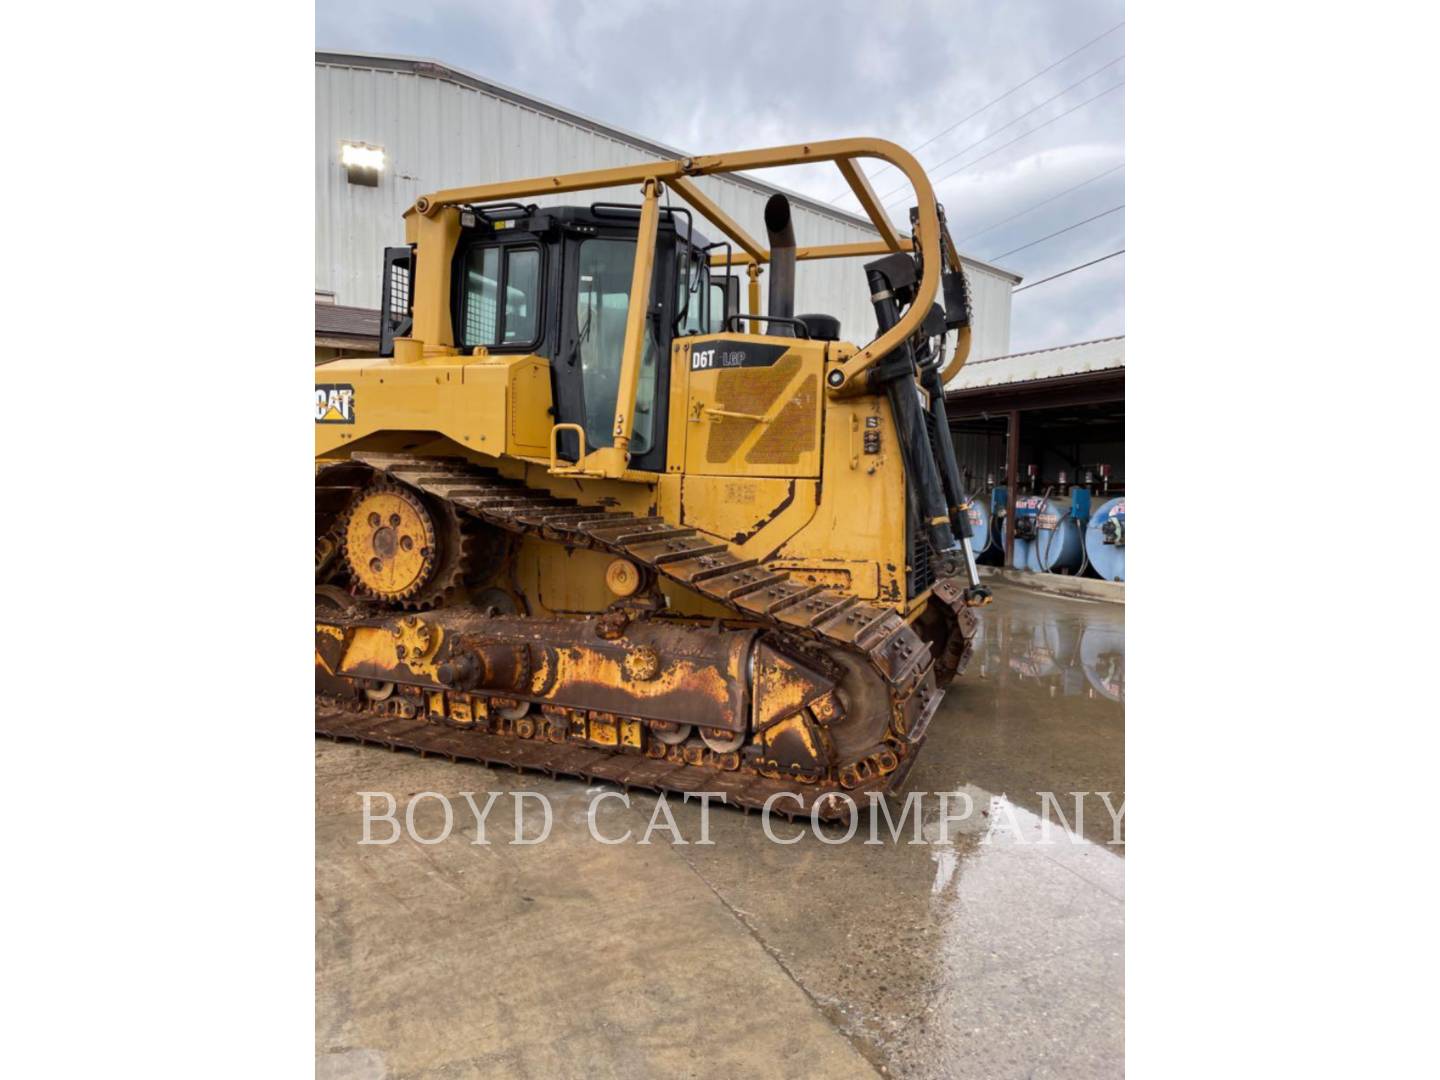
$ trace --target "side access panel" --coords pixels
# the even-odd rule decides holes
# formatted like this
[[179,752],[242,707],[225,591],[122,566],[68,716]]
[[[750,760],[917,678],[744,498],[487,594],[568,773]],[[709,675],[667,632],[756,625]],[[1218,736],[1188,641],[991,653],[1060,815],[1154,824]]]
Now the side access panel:
[[813,478],[820,476],[825,343],[743,334],[727,334],[686,338],[676,344],[675,372],[683,374],[685,410],[685,471],[688,475]]

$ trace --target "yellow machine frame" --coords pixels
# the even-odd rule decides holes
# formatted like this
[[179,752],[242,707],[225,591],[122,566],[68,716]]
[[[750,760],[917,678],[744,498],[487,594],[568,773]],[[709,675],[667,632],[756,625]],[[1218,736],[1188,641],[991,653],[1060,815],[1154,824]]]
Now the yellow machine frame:
[[[847,792],[887,791],[903,780],[948,682],[968,661],[978,624],[970,608],[987,602],[967,544],[949,541],[950,512],[938,518],[928,471],[926,519],[916,526],[905,456],[915,456],[916,416],[939,392],[929,365],[904,388],[878,362],[909,346],[935,308],[944,272],[964,273],[928,180],[912,155],[886,140],[849,139],[657,162],[442,191],[419,199],[404,215],[411,256],[410,336],[395,339],[393,356],[334,361],[316,383],[317,525],[317,731],[337,737],[676,791],[721,782],[739,805],[764,808],[777,791],[794,799],[801,812],[843,819]],[[452,317],[452,274],[470,206],[635,184],[641,195],[614,405],[580,425],[555,413],[557,377],[546,354],[458,345]],[[793,248],[795,260],[900,255],[906,280],[892,292],[871,284],[882,328],[910,301],[893,325],[864,347],[823,336],[760,335],[760,273],[773,255],[696,186],[697,177],[828,161],[837,167],[880,234],[878,241]],[[665,357],[647,353],[647,328],[666,184],[739,248],[709,262],[747,267],[749,334],[732,329],[672,337],[666,398],[639,389]],[[868,157],[896,166],[914,185],[915,236],[895,230],[858,163]],[[786,224],[766,218],[775,249],[771,307],[787,316],[793,296],[788,205],[777,197]],[[968,320],[955,312],[958,341],[941,380],[952,379],[970,353]],[[649,454],[646,424],[664,411],[664,454]],[[560,433],[576,437],[577,452],[560,457]],[[969,589],[956,570],[955,549],[967,556]],[[922,265],[912,296],[909,253]],[[351,591],[332,584],[340,566]]]
[[[364,427],[317,424],[317,454],[326,459],[363,439],[368,447],[444,454],[446,443],[494,459],[506,473],[561,495],[612,499],[615,506],[641,514],[657,512],[731,540],[744,557],[764,557],[813,581],[915,612],[925,596],[905,598],[904,470],[898,453],[862,457],[863,436],[888,411],[881,398],[866,392],[865,371],[914,333],[939,292],[943,225],[928,178],[908,151],[882,139],[846,139],[690,158],[446,190],[421,198],[405,213],[407,242],[416,245],[411,335],[395,339],[394,357],[348,361],[326,372],[362,380],[369,388]],[[695,177],[824,161],[834,161],[881,235],[877,241],[796,248],[796,261],[871,256],[919,249],[923,265],[916,298],[894,327],[866,346],[796,340],[791,352],[822,380],[816,407],[824,410],[823,438],[791,467],[715,468],[686,457],[686,430],[701,420],[734,424],[763,418],[728,411],[711,391],[669,401],[672,453],[665,474],[636,470],[628,464],[643,351],[646,302],[655,262],[661,196],[666,183],[740,249],[711,257],[712,265],[744,265],[749,273],[748,314],[760,315],[760,270],[771,253],[694,184]],[[451,257],[461,232],[463,206],[626,185],[639,184],[642,197],[611,444],[587,450],[580,425],[553,422],[548,360],[542,357],[506,355],[457,347],[451,320]],[[520,570],[539,597],[542,579],[548,582],[543,607],[558,611],[590,610],[606,602],[603,562],[583,551],[567,557],[598,563],[581,573],[577,566],[547,566],[561,556],[527,543]],[[864,157],[887,162],[904,172],[916,189],[918,216],[914,238],[895,230],[858,163]],[[943,376],[946,382],[964,365],[971,331],[964,326]],[[671,353],[672,388],[688,367],[687,343],[676,341]],[[580,451],[574,463],[560,460],[557,443],[562,430],[576,434]],[[944,247],[951,270],[960,265],[947,233]],[[750,333],[729,337],[760,342],[758,322],[750,322]],[[387,441],[382,432],[410,433]]]
[[[641,187],[643,199],[614,423],[614,445],[590,451],[567,473],[616,479],[626,477],[643,343],[644,298],[653,269],[659,215],[657,203],[666,182],[742,250],[731,259],[749,268],[749,314],[759,314],[759,267],[769,262],[770,252],[693,184],[694,177],[834,161],[882,238],[878,241],[797,248],[797,261],[887,254],[906,250],[907,241],[918,247],[924,264],[915,300],[896,325],[867,346],[832,366],[826,374],[826,391],[836,399],[864,393],[863,373],[916,332],[938,294],[941,271],[941,222],[931,184],[916,159],[899,145],[881,139],[843,139],[689,158],[444,190],[418,199],[406,216],[406,241],[418,245],[412,336],[395,340],[395,360],[401,364],[456,353],[449,310],[451,252],[460,229],[460,208],[464,205],[635,184]],[[918,206],[918,229],[913,239],[895,230],[857,161],[866,157],[882,161],[899,169],[913,185]],[[946,383],[961,369],[969,353],[970,330],[964,327],[942,379]],[[946,250],[951,270],[960,270],[959,255],[947,236]]]

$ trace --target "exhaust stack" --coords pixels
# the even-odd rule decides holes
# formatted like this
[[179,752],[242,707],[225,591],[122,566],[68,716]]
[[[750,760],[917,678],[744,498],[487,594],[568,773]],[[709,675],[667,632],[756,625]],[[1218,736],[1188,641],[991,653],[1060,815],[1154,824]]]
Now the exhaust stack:
[[[796,247],[790,203],[785,194],[777,193],[766,202],[764,217],[769,239],[770,253],[770,273],[768,314],[775,317],[792,318],[794,314],[794,302],[796,259]],[[784,324],[769,323],[767,333],[772,336],[794,336],[794,329]]]

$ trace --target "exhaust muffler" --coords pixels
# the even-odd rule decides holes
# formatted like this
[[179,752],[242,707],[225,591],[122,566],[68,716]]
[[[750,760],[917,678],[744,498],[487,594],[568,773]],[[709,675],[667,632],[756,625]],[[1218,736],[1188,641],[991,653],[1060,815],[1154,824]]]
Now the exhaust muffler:
[[[768,234],[770,251],[770,271],[768,316],[789,319],[794,318],[794,305],[796,258],[796,246],[791,207],[788,199],[784,194],[776,193],[767,201],[764,212],[764,219]],[[773,322],[768,325],[767,333],[772,336],[794,336],[794,328],[786,324]]]

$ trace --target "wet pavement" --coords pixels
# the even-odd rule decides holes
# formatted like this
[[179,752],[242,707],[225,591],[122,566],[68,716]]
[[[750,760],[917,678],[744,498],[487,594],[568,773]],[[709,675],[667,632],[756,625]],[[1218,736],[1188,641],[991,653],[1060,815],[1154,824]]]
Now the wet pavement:
[[[837,826],[816,837],[804,823],[773,822],[782,845],[767,840],[760,817],[717,808],[708,815],[710,844],[702,844],[701,808],[673,797],[665,803],[685,844],[673,844],[652,794],[606,799],[594,812],[601,835],[630,840],[610,846],[591,839],[586,814],[601,787],[317,741],[317,1068],[319,1077],[690,1076],[1110,1077],[1123,1074],[1123,816],[1124,670],[1123,608],[997,586],[969,672],[951,688],[892,814],[898,820],[906,793],[921,792],[919,841],[906,823],[897,842],[871,843],[868,817],[847,842]],[[454,828],[440,843],[361,846],[361,790],[394,793],[400,822],[412,794],[432,790],[452,799]],[[555,822],[547,843],[515,847],[512,798],[520,790],[541,792],[552,801]],[[440,836],[446,815],[438,798],[415,802],[416,835]],[[486,822],[487,845],[479,845],[465,790],[482,809],[490,792],[502,793]],[[539,832],[533,803],[527,837]]]

